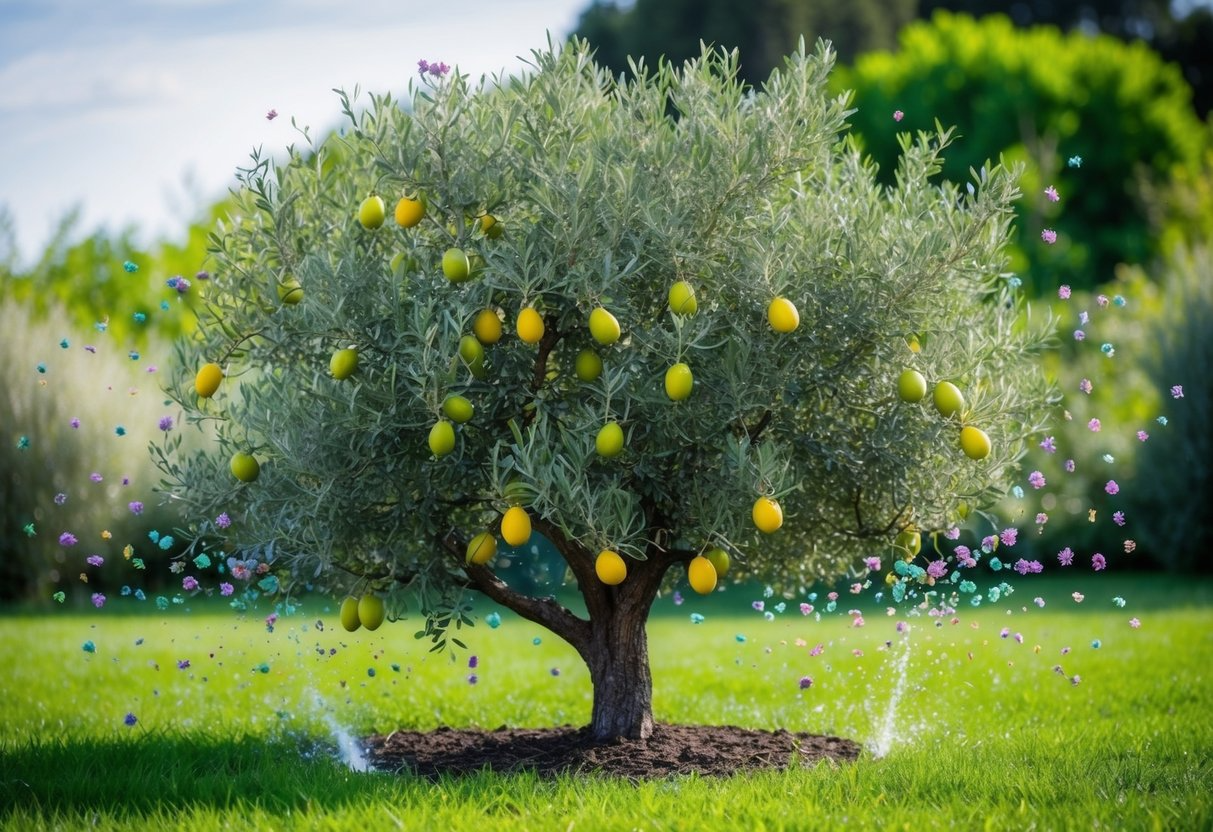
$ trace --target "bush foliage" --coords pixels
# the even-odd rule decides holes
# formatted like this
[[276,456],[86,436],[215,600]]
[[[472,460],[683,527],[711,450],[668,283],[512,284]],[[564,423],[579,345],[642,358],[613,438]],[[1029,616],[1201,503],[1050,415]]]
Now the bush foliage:
[[[942,172],[953,180],[1001,153],[1026,164],[1022,187],[1027,196],[1017,208],[1018,237],[1012,266],[1037,293],[1063,282],[1082,288],[1112,280],[1117,263],[1144,263],[1158,253],[1142,195],[1143,185],[1165,183],[1176,168],[1197,165],[1208,136],[1191,108],[1191,92],[1177,67],[1165,63],[1145,45],[1074,32],[1064,35],[1051,26],[1017,30],[1008,18],[994,15],[979,19],[939,12],[928,22],[913,23],[902,30],[899,51],[866,54],[833,77],[834,88],[853,90],[859,110],[851,119],[866,151],[882,166],[884,181],[891,181],[900,149],[891,116],[896,109],[905,112],[902,128],[921,129],[937,120],[956,125],[964,138],[950,152]],[[1046,227],[1059,232],[1057,245],[1041,246],[1040,233]],[[1061,193],[1061,203],[1049,203],[1041,193],[1051,183]],[[1081,167],[1068,166],[1072,157],[1081,157]]]

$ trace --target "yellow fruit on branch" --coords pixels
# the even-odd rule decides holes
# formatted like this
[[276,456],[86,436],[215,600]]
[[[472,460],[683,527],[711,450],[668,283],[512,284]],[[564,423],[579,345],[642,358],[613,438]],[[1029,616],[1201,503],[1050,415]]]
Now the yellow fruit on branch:
[[357,617],[362,626],[371,631],[376,630],[385,620],[386,612],[383,600],[376,595],[366,594],[357,603]]
[[343,600],[340,606],[339,614],[340,622],[343,628],[349,632],[355,632],[361,625],[359,613],[359,600],[350,596]]
[[425,215],[425,205],[422,200],[403,196],[398,202],[395,208],[394,215],[396,223],[402,228],[411,228],[417,226]]
[[783,525],[783,512],[779,503],[772,499],[764,496],[757,499],[752,508],[752,519],[755,525],[760,531],[769,534],[778,530]]
[[532,533],[532,527],[531,520],[526,510],[519,506],[512,506],[504,513],[501,524],[501,534],[504,541],[511,546],[522,546],[528,542]]
[[533,307],[528,306],[521,309],[516,321],[516,330],[520,339],[527,344],[537,344],[543,338],[545,327],[542,317]]
[[224,376],[221,367],[216,363],[207,363],[200,368],[195,379],[195,389],[198,396],[208,398],[215,394]]
[[335,352],[330,359],[330,373],[335,380],[343,380],[349,377],[358,369],[359,357],[357,350],[353,348],[345,348]]
[[492,215],[486,213],[478,219],[478,226],[480,231],[489,239],[498,239],[502,234],[504,230],[500,222]]
[[614,421],[609,421],[597,432],[595,443],[597,453],[604,458],[613,458],[622,452],[624,445],[624,433],[620,425]]
[[366,198],[360,205],[358,213],[358,220],[363,227],[369,230],[377,229],[383,225],[386,215],[386,207],[382,197],[375,195]]
[[599,343],[603,345],[611,345],[618,341],[621,335],[620,325],[616,317],[603,307],[599,306],[592,310],[589,317],[589,327],[592,337]]
[[991,453],[992,445],[990,438],[984,431],[973,426],[965,426],[960,432],[960,444],[965,455],[974,460],[980,460],[985,458]]
[[768,321],[773,330],[782,333],[789,333],[798,328],[800,320],[799,313],[793,302],[784,297],[776,297],[770,302],[767,312]]
[[445,456],[453,451],[456,443],[454,427],[450,421],[440,420],[431,427],[428,438],[428,444],[431,451],[437,457]]
[[697,556],[690,561],[688,568],[688,581],[695,592],[705,595],[711,593],[717,585],[718,575],[713,563],[707,558],[703,556]]
[[669,367],[665,375],[664,385],[667,396],[673,401],[677,402],[686,400],[692,393],[694,381],[692,372],[686,363],[680,362]]
[[913,403],[920,402],[927,394],[927,383],[922,374],[915,370],[907,369],[902,372],[898,379],[898,394],[902,401]]
[[600,581],[604,584],[612,586],[619,585],[627,578],[627,567],[623,558],[615,552],[610,550],[602,550],[598,555],[595,561],[595,572]]
[[257,460],[250,453],[238,452],[232,456],[229,466],[232,474],[238,480],[245,483],[251,483],[259,477],[260,466]]
[[469,542],[466,552],[466,563],[482,565],[488,562],[497,554],[497,542],[493,535],[486,531],[478,534]]
[[937,409],[942,416],[949,418],[959,413],[965,405],[964,398],[958,387],[950,382],[937,383],[933,392],[933,401]]
[[697,311],[697,300],[694,289],[689,282],[680,280],[674,283],[671,287],[668,294],[669,307],[672,313],[682,316],[694,316]]
[[501,321],[495,309],[487,308],[477,313],[472,326],[474,334],[483,345],[494,345],[501,339],[503,330]]

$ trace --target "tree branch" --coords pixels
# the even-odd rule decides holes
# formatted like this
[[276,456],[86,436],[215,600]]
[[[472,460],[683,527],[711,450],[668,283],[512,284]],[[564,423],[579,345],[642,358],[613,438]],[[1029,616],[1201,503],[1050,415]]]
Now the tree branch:
[[575,615],[552,597],[537,598],[523,594],[512,589],[486,565],[466,563],[463,548],[453,531],[438,540],[444,550],[461,565],[471,587],[526,619],[543,626],[566,641],[584,655],[589,643],[589,622]]
[[568,539],[561,529],[542,517],[535,517],[531,519],[533,528],[542,534],[554,545],[573,573],[586,604],[588,614],[591,620],[610,616],[611,600],[608,587],[599,582],[594,566],[594,554],[577,541]]

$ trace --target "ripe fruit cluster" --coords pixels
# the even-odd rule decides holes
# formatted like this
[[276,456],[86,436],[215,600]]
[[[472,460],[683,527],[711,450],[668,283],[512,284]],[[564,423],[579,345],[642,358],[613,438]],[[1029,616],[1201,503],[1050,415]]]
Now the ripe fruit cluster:
[[349,596],[342,601],[339,612],[340,621],[344,629],[349,632],[353,632],[362,627],[371,631],[376,630],[383,622],[387,614],[383,600],[378,596],[371,594],[364,594],[360,599]]
[[[963,418],[965,401],[962,391],[950,381],[941,381],[936,384],[932,392],[932,401],[939,414],[946,419]],[[959,442],[962,450],[966,456],[975,461],[986,458],[992,452],[992,444],[988,435],[978,427],[971,425],[964,425],[960,431]],[[925,377],[917,370],[905,369],[898,378],[897,385],[898,397],[906,403],[918,403],[926,397],[928,386]]]

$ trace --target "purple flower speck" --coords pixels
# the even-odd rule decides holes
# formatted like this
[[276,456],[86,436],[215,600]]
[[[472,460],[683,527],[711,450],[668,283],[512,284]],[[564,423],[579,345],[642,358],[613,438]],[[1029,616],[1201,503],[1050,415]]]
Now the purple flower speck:
[[475,674],[469,674],[467,677],[468,684],[473,685],[477,684],[478,680],[478,676]]
[[470,655],[468,661],[468,669],[476,669],[478,665],[478,655]]
[[1046,484],[1045,478],[1042,472],[1038,470],[1031,472],[1028,479],[1029,483],[1036,489],[1043,488]]
[[94,472],[90,474],[89,480],[95,483],[101,483],[103,480],[103,476],[98,472]]
[[904,112],[900,110],[894,110],[893,117],[894,121],[899,122],[903,120],[904,116]]
[[1116,525],[1122,527],[1126,524],[1126,520],[1125,515],[1123,511],[1117,511],[1113,513],[1113,520]]
[[86,562],[90,565],[96,567],[101,567],[104,563],[104,557],[94,554],[86,557]]
[[164,416],[159,419],[158,426],[161,431],[168,432],[172,430],[174,425],[173,417],[169,416]]
[[1048,522],[1049,518],[1048,513],[1041,512],[1037,514],[1035,520],[1036,524],[1042,526]]
[[960,535],[960,531],[959,527],[953,526],[944,532],[945,539],[952,540],[957,540]]
[[272,121],[278,116],[278,112],[274,109],[270,109],[265,116],[267,121]]
[[1058,552],[1058,560],[1061,566],[1069,566],[1073,563],[1074,553],[1070,547],[1066,547]]
[[1086,310],[1079,312],[1079,323],[1085,326],[1089,321],[1089,314]]
[[69,547],[77,544],[78,540],[71,532],[63,532],[59,538],[59,544],[64,547]]
[[67,501],[67,495],[61,492],[56,494],[54,498],[54,503],[60,506],[64,505]]
[[190,659],[182,659],[177,661],[177,668],[180,670],[184,670],[190,668],[191,664]]
[[1059,202],[1060,197],[1055,187],[1051,185],[1044,189],[1044,194],[1050,202]]
[[1109,480],[1106,484],[1104,489],[1107,494],[1111,495],[1115,495],[1119,493],[1119,486],[1115,480]]
[[138,720],[136,716],[132,713],[128,712],[125,716],[123,720],[125,726],[129,727],[133,727],[137,724]]
[[219,585],[220,595],[227,598],[232,595],[234,591],[234,585],[224,582]]
[[199,588],[199,584],[195,577],[191,576],[186,576],[182,582],[183,589],[187,591],[193,591]]
[[70,427],[74,429],[78,429],[81,424],[80,419],[73,417],[69,422]]
[[1106,567],[1106,558],[1100,553],[1095,553],[1092,557],[1092,567],[1094,571],[1103,571]]
[[1074,331],[1073,336],[1076,341],[1084,341],[1086,336],[1084,331],[1080,329]]
[[1051,454],[1056,452],[1055,438],[1052,436],[1048,436],[1039,443],[1039,447],[1047,453]]
[[1064,468],[1067,473],[1073,473],[1076,469],[1076,465],[1075,460],[1071,459],[1067,459],[1064,464]]
[[879,571],[881,568],[881,561],[880,557],[869,557],[864,559],[865,567],[871,571]]
[[95,593],[91,595],[91,600],[95,608],[101,609],[106,604],[106,596],[101,593]]
[[937,560],[929,562],[926,571],[929,576],[936,579],[943,578],[947,573],[947,568],[946,563],[942,560]]
[[1140,619],[1133,617],[1128,622],[1130,627],[1134,629],[1140,628],[1141,624]]
[[1143,430],[1139,430],[1136,435],[1139,441],[1144,442],[1149,439],[1149,434]]
[[811,688],[814,683],[812,677],[806,675],[800,678],[799,683],[799,689],[804,690]]
[[1087,378],[1083,378],[1079,384],[1079,388],[1081,392],[1088,395],[1092,392],[1093,386],[1091,381]]
[[1009,547],[1016,544],[1017,540],[1018,528],[1008,528],[1001,531],[1000,538],[1003,544]]
[[1182,385],[1175,385],[1171,387],[1170,393],[1174,399],[1179,399],[1184,398],[1184,393]]
[[138,516],[143,512],[144,506],[142,502],[138,501],[132,501],[128,503],[128,510],[134,515]]
[[222,529],[227,529],[231,524],[231,520],[228,514],[225,512],[217,516],[214,521],[217,528]]
[[1095,432],[1099,432],[1101,429],[1101,421],[1097,418],[1093,418],[1089,420],[1087,427],[1090,431]]
[[1058,294],[1060,299],[1064,300],[1068,300],[1071,296],[1071,287],[1064,284],[1059,287]]

